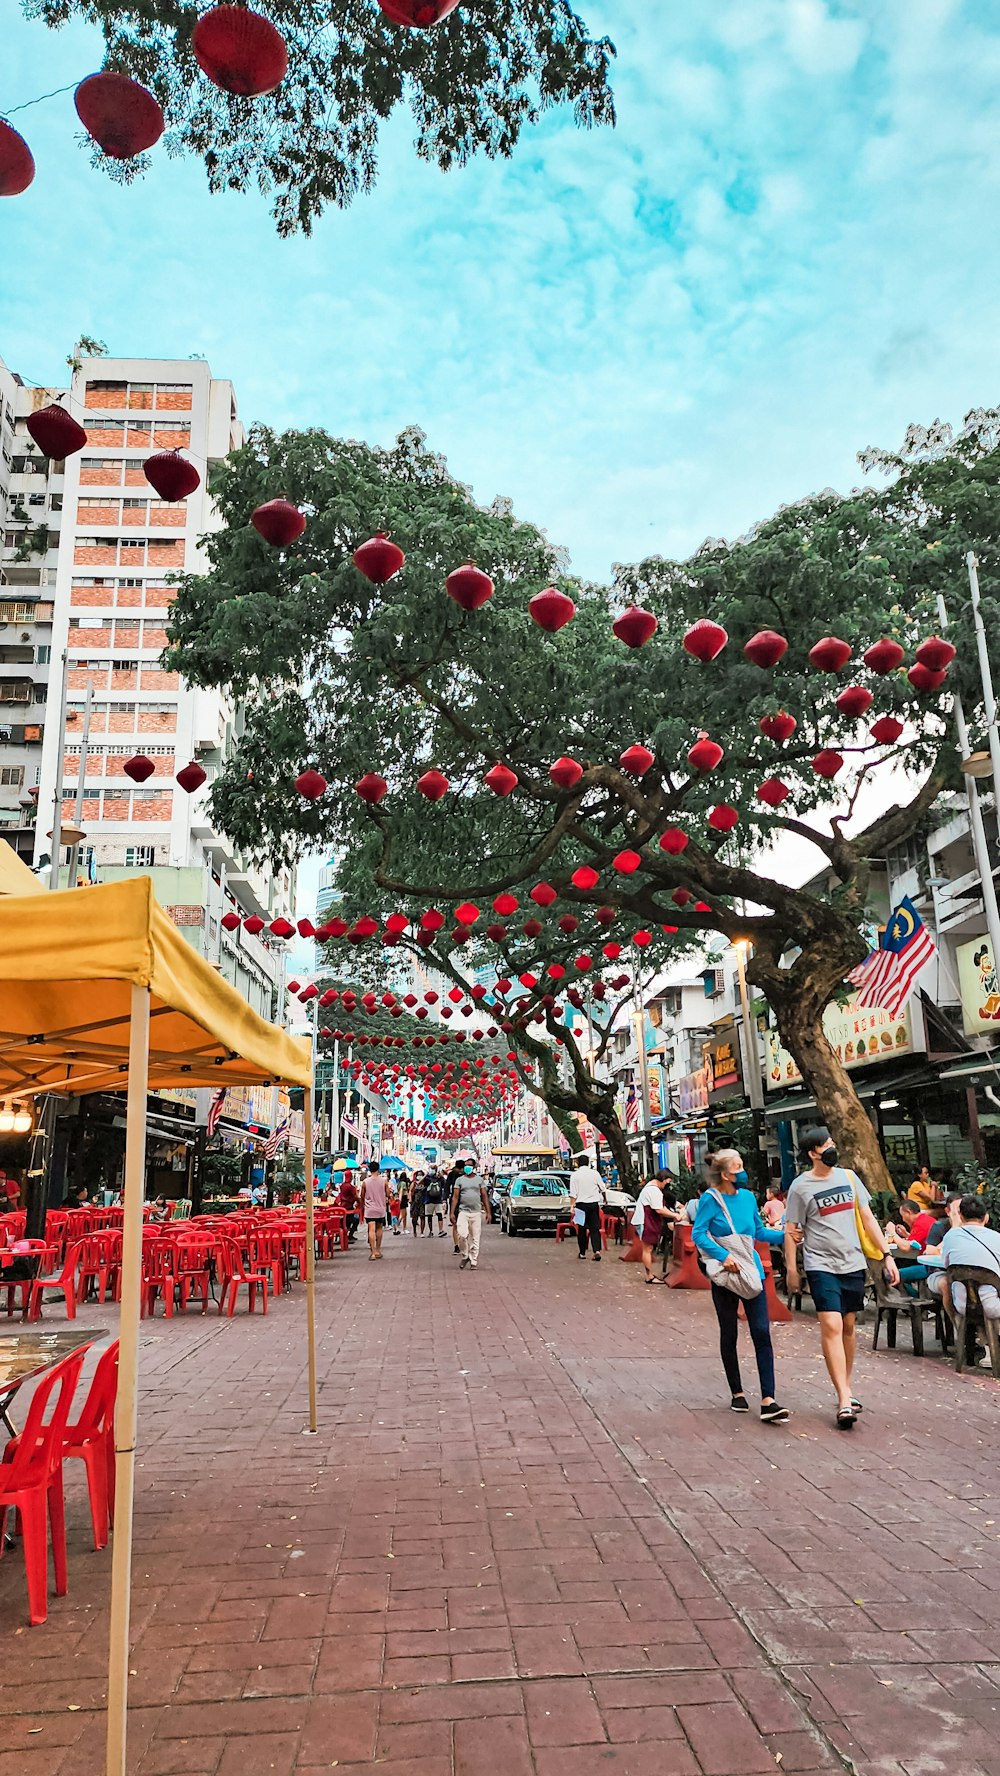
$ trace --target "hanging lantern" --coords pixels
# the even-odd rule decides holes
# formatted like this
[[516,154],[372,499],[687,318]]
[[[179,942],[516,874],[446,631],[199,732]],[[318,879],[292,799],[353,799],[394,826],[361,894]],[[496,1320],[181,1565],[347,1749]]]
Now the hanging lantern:
[[[227,931],[231,932],[237,929],[240,925],[241,921],[239,915],[233,911],[228,911],[222,917],[220,921],[221,926]],[[289,991],[295,991],[295,983],[289,983]]]
[[552,904],[557,898],[556,890],[549,884],[543,881],[538,883],[531,889],[529,897],[540,907],[545,908]]
[[812,665],[818,670],[831,673],[840,671],[851,657],[851,649],[849,644],[835,637],[824,637],[810,649],[808,657]]
[[388,786],[386,780],[378,774],[373,772],[369,772],[356,782],[355,789],[358,796],[366,803],[374,805],[381,801],[387,792]]
[[886,715],[879,718],[871,725],[870,734],[879,744],[891,744],[898,740],[904,729],[904,724],[893,716]]
[[767,805],[775,808],[781,805],[790,793],[789,787],[776,777],[769,777],[756,790],[757,798]]
[[402,550],[390,540],[385,532],[379,531],[373,538],[358,547],[353,554],[354,564],[366,579],[377,585],[384,585],[401,569],[405,561],[405,556]]
[[300,918],[297,922],[297,926],[298,934],[305,938],[315,938],[317,933],[312,921],[307,918]]
[[854,685],[845,688],[836,698],[836,708],[844,715],[850,717],[859,717],[864,715],[871,706],[874,699],[871,693],[862,686]]
[[295,935],[295,926],[282,916],[271,922],[269,929],[274,936],[280,939],[286,939]]
[[584,953],[577,956],[574,960],[574,967],[580,972],[589,972],[593,967],[593,958],[588,954]]
[[[257,915],[250,915],[243,920],[244,929],[253,935],[258,935],[264,928],[264,920]],[[311,995],[308,987],[301,996],[304,998]]]
[[251,515],[251,523],[266,542],[272,546],[283,547],[290,545],[302,535],[306,527],[306,516],[293,504],[284,498],[277,498],[258,506]]
[[931,693],[940,688],[947,676],[946,669],[933,670],[922,662],[917,662],[909,670],[907,676],[909,681],[919,693]]
[[777,743],[783,743],[795,733],[797,726],[796,719],[784,710],[761,718],[758,725],[761,733]]
[[688,761],[695,770],[705,773],[716,768],[724,756],[723,748],[711,739],[703,732],[688,753]]
[[88,77],[75,89],[74,102],[78,116],[91,137],[109,158],[117,160],[130,159],[154,146],[163,134],[165,121],[161,107],[151,92],[125,75],[104,70]]
[[903,647],[895,641],[887,638],[882,638],[866,650],[863,656],[865,662],[874,673],[884,676],[897,669],[902,663],[905,656]]
[[549,587],[533,596],[528,605],[529,614],[538,626],[549,633],[556,633],[572,620],[576,613],[576,607],[572,599],[554,587]]
[[739,822],[739,813],[737,809],[727,804],[719,804],[710,811],[707,817],[707,824],[715,830],[725,833],[731,831]]
[[612,860],[612,867],[621,874],[633,874],[640,868],[642,861],[641,855],[636,851],[629,849],[623,849]]
[[418,780],[416,787],[419,793],[431,802],[438,802],[446,793],[449,787],[449,781],[438,769],[431,769],[423,774]]
[[519,904],[519,899],[508,891],[497,895],[493,902],[493,911],[502,917],[508,917],[518,910]]
[[337,916],[327,922],[325,926],[321,927],[318,936],[325,941],[329,938],[339,939],[345,935],[348,929],[346,921]]
[[355,930],[362,939],[366,939],[374,935],[378,930],[378,921],[370,915],[364,915],[355,922]]
[[763,630],[756,633],[744,646],[743,650],[745,657],[760,668],[772,668],[779,662],[787,651],[788,645],[786,638],[772,630]]
[[844,759],[840,753],[832,749],[823,749],[815,755],[812,761],[812,768],[815,773],[823,778],[830,779],[836,776],[844,764]]
[[457,7],[459,0],[377,0],[381,10],[391,22],[409,28],[429,28],[441,21]]
[[673,893],[671,897],[674,903],[680,908],[685,907],[693,898],[692,894],[687,888],[679,887]]
[[612,626],[614,634],[631,649],[637,649],[645,645],[656,632],[659,626],[657,617],[652,613],[634,605],[615,619]]
[[[425,911],[421,917],[420,924],[422,929],[432,933],[440,929],[445,923],[444,915],[437,909],[432,908]],[[427,1002],[431,1004],[435,1003],[436,996],[425,995]]]
[[175,450],[156,452],[144,461],[143,468],[145,478],[160,496],[169,502],[176,502],[188,497],[200,484],[201,478],[196,468]]
[[640,929],[635,932],[632,937],[632,942],[633,946],[641,949],[649,946],[652,942],[652,933],[645,929]]
[[318,800],[324,793],[327,787],[327,781],[319,772],[312,768],[307,768],[298,775],[295,781],[295,787],[298,793],[304,798],[311,801]]
[[550,766],[549,773],[550,778],[557,787],[568,790],[573,789],[583,773],[583,767],[575,760],[567,756],[563,755]]
[[35,173],[35,165],[33,157],[24,138],[7,123],[0,119],[0,196],[18,196],[31,185]]
[[461,989],[454,985],[448,992],[448,998],[453,1004],[457,1004],[461,1002],[463,995]]
[[509,796],[518,784],[519,780],[515,772],[505,765],[498,763],[491,768],[484,776],[484,783],[499,797]]
[[499,943],[505,939],[507,935],[507,927],[502,924],[496,923],[490,924],[487,928],[487,936],[491,941]]
[[192,761],[176,773],[176,780],[186,793],[193,793],[205,783],[207,775],[204,769],[195,761]]
[[574,886],[585,891],[592,889],[598,884],[600,878],[599,872],[591,866],[581,866],[573,872],[571,879]]
[[288,55],[285,39],[265,17],[244,7],[223,5],[214,8],[199,19],[192,34],[192,50],[201,69],[214,84],[226,92],[245,97],[261,96],[275,90],[287,73]]
[[559,963],[550,963],[547,967],[546,972],[547,976],[554,980],[559,980],[565,977],[566,973],[565,967]]
[[610,926],[614,921],[616,916],[616,912],[614,908],[605,905],[597,909],[594,916],[597,923],[602,926]]
[[729,638],[726,630],[721,625],[704,618],[698,620],[688,629],[683,638],[683,647],[691,656],[704,663],[710,663],[720,654],[727,644]]
[[915,651],[915,661],[933,672],[945,670],[955,658],[956,649],[950,642],[938,636],[933,636],[924,640]]
[[389,915],[385,922],[387,931],[397,935],[401,934],[408,928],[409,920],[405,914],[397,912]]
[[603,956],[610,961],[618,960],[622,952],[622,946],[616,942],[609,942],[603,946]]
[[480,909],[473,904],[467,902],[459,905],[455,910],[455,919],[462,926],[470,927],[477,922],[480,917]]
[[537,938],[541,933],[543,928],[540,922],[535,918],[529,918],[524,924],[522,928],[524,935],[531,939]]
[[579,928],[579,921],[577,917],[571,913],[567,913],[560,917],[558,922],[560,930],[567,935],[572,935]]
[[123,773],[136,783],[141,784],[148,780],[155,772],[155,763],[145,755],[138,753],[125,761],[122,767]]
[[465,611],[472,612],[480,608],[494,595],[494,580],[469,562],[448,574],[446,581],[446,592]]
[[643,745],[635,743],[620,755],[619,763],[628,774],[638,777],[645,775],[654,763],[654,754]]
[[678,855],[684,851],[690,841],[686,832],[677,827],[672,826],[665,829],[659,840],[660,849],[671,855]]
[[520,982],[529,992],[537,986],[537,979],[531,972],[524,972],[519,977]]
[[87,443],[87,432],[59,403],[53,403],[30,414],[25,421],[26,430],[43,454],[53,460],[62,460],[78,452]]

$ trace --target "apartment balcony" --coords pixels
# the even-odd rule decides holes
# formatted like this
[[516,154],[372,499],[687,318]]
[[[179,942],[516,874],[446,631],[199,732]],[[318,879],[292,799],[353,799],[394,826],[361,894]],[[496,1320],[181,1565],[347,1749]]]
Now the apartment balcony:
[[54,606],[49,600],[16,600],[0,598],[0,645],[6,638],[3,632],[7,625],[21,627],[29,625],[52,625]]

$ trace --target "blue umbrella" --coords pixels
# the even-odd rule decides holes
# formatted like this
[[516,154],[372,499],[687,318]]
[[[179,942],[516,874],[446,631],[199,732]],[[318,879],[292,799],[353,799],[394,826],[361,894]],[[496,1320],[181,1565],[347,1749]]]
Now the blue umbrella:
[[380,1164],[380,1170],[384,1172],[395,1171],[405,1171],[406,1168],[404,1160],[392,1155],[387,1155],[382,1157]]

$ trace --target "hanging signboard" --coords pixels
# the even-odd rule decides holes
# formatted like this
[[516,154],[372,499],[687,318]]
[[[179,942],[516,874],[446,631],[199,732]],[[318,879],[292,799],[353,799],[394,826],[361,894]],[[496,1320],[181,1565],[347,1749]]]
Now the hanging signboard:
[[964,1032],[970,1035],[986,1030],[996,1032],[1000,1019],[1000,988],[989,938],[982,935],[958,947],[956,953]]
[[[875,1007],[858,1008],[830,1006],[824,1013],[823,1032],[848,1071],[913,1052],[909,1009],[897,1017],[891,1017],[883,1009]],[[768,1090],[778,1090],[800,1081],[802,1076],[791,1054],[784,1048],[776,1031],[768,1029],[766,1036]]]

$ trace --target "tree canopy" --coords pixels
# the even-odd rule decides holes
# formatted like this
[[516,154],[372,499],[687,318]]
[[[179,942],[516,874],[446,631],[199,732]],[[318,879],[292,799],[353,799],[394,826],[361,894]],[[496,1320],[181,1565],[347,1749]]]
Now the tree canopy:
[[[501,7],[469,0],[431,29],[406,29],[392,23],[373,0],[270,0],[264,11],[289,46],[289,71],[274,93],[247,99],[222,91],[204,76],[190,46],[199,7],[172,0],[24,0],[25,13],[55,28],[76,17],[98,25],[106,39],[106,67],[139,81],[153,92],[167,117],[167,150],[201,157],[212,191],[257,189],[272,195],[279,234],[307,233],[328,203],[345,207],[376,183],[380,132],[393,113],[406,106],[414,120],[416,154],[444,170],[464,164],[478,151],[492,158],[512,155],[523,131],[554,105],[570,105],[580,126],[614,123],[609,76],[614,50],[608,38],[594,40],[568,0],[509,0]],[[141,161],[112,162],[97,154],[114,176],[128,180],[141,170]]]
[[[872,862],[907,833],[956,774],[948,695],[959,684],[974,718],[980,695],[966,617],[965,551],[977,551],[989,622],[995,626],[1000,523],[998,414],[973,413],[960,433],[912,431],[900,453],[867,456],[878,481],[843,496],[828,491],[785,508],[736,542],[709,541],[686,563],[654,559],[618,569],[611,588],[573,580],[559,550],[501,501],[482,509],[414,430],[385,452],[313,431],[279,436],[259,427],[220,470],[214,491],[227,528],[208,538],[211,572],[183,579],[171,621],[171,662],[197,684],[223,684],[247,704],[244,734],[211,790],[214,814],[247,851],[279,858],[312,841],[342,848],[341,882],[350,916],[404,910],[412,919],[408,941],[430,947],[445,967],[509,966],[525,957],[554,962],[583,984],[622,960],[603,956],[608,940],[660,961],[712,933],[753,942],[750,978],[772,1006],[782,1037],[843,1143],[879,1182],[883,1167],[870,1123],[822,1030],[822,1011],[867,947],[862,936]],[[958,656],[941,685],[919,691],[906,675],[917,647],[938,629],[937,592],[951,602]],[[268,548],[248,522],[252,509],[281,492],[308,513],[304,537],[284,552]],[[373,585],[353,566],[352,551],[374,529],[388,530],[407,556],[404,568],[384,586]],[[505,1021],[524,1036],[537,1013],[585,1076],[594,1070],[538,983]],[[470,557],[496,582],[488,604],[466,613],[445,594],[444,576]],[[771,845],[790,832],[814,847],[817,875],[801,889],[783,882]],[[861,831],[854,814],[863,782],[895,763],[898,803]],[[531,620],[527,601],[550,581],[575,600],[576,615],[555,635]],[[656,616],[659,629],[635,651],[614,635],[612,618],[631,599]],[[713,661],[693,659],[682,643],[691,625],[706,618],[725,628],[729,640]],[[460,922],[421,934],[421,912],[463,901],[480,907],[468,939]],[[743,648],[761,630],[776,631],[789,645],[776,666],[756,665]],[[481,936],[501,893],[518,897],[517,919],[542,928],[526,934],[507,916],[502,939]],[[863,658],[881,639],[899,642],[906,664],[881,674]],[[827,636],[848,644],[850,663],[825,671],[809,651]],[[314,804],[296,796],[294,777],[313,764],[331,785]],[[717,766],[699,769],[688,755],[702,733],[723,749]],[[430,805],[415,785],[430,767],[449,779],[446,795]],[[513,794],[496,796],[482,779],[499,762],[518,776]],[[370,806],[353,787],[369,771],[387,780],[385,798]],[[583,767],[572,788],[553,783],[549,767],[565,754]],[[863,717],[837,706],[845,687],[874,699]],[[903,725],[895,743],[872,738],[871,724],[892,715]],[[654,755],[647,770],[620,760],[637,743]],[[551,909],[530,902],[538,882],[556,890]],[[789,793],[773,806],[758,791],[775,779]],[[778,713],[795,720],[787,739],[773,737]]]

